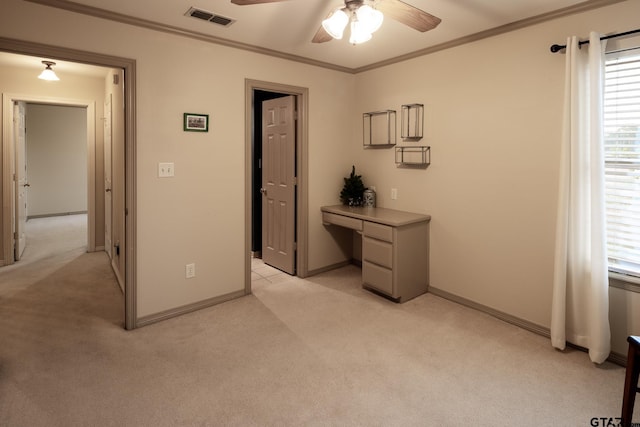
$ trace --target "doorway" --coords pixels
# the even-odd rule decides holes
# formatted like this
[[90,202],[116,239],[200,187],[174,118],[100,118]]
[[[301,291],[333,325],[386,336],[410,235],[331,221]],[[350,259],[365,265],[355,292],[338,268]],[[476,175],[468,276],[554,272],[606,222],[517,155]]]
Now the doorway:
[[262,101],[292,96],[295,100],[297,119],[295,125],[295,174],[296,179],[295,192],[295,274],[300,277],[306,277],[308,273],[307,260],[307,238],[308,228],[307,224],[308,200],[307,188],[308,166],[308,89],[304,88],[246,79],[245,84],[245,191],[245,237],[245,293],[251,293],[251,257],[262,252],[262,202],[264,195],[259,191],[263,188],[262,177],[263,162],[261,145],[263,132],[262,125]]
[[253,129],[252,160],[252,232],[251,251],[253,256],[257,258],[261,258],[263,254],[263,210],[262,205],[264,196],[261,191],[263,187],[263,167],[264,161],[262,148],[263,128],[262,124],[263,110],[263,102],[269,100],[282,98],[290,95],[283,93],[273,92],[261,90],[254,90],[253,121],[254,125]]
[[26,125],[29,130],[26,136],[26,178],[28,186],[27,209],[27,219],[42,217],[88,213],[88,176],[91,170],[87,163],[87,149],[89,142],[87,138],[87,108],[82,106],[65,106],[54,104],[29,103],[26,106]]
[[[23,240],[25,224],[28,216],[39,216],[52,213],[73,213],[73,211],[87,211],[87,251],[92,252],[96,250],[95,236],[96,216],[94,200],[95,196],[94,180],[95,146],[95,107],[93,101],[3,93],[3,143],[5,156],[4,163],[9,168],[3,175],[3,185],[12,184],[11,173],[15,174],[15,188],[10,188],[9,193],[3,197],[3,206],[14,206],[3,221],[5,227],[9,226],[8,232],[3,233],[4,266],[19,260],[22,251],[28,243]],[[41,160],[45,163],[35,167],[40,174],[35,182],[29,182],[26,175],[27,153],[27,141],[29,136],[39,133],[40,126],[30,126],[31,130],[25,138],[25,121],[29,120],[29,110],[41,120],[48,115],[57,115],[46,126],[58,127],[61,121],[73,119],[79,126],[81,135],[74,135],[73,139],[66,129],[59,139],[64,146],[47,153],[50,148],[41,143],[44,152],[35,157],[38,161],[33,166]],[[47,161],[55,162],[55,157],[65,150],[67,156],[80,156],[73,169],[83,169],[80,178],[67,167],[59,177],[63,179],[59,186],[51,186],[55,181],[46,176],[51,171],[59,168],[46,165]],[[24,206],[28,204],[28,193],[35,189],[42,196],[38,199],[42,202],[28,213]],[[79,150],[74,149],[74,138],[87,148]],[[63,207],[76,206],[77,208],[65,212]],[[70,185],[76,189],[67,192]],[[62,187],[66,187],[62,192],[58,192]],[[10,123],[16,124],[10,129]],[[36,187],[30,187],[35,183]]]
[[[23,41],[4,38],[0,37],[0,52],[5,52],[67,61],[113,69],[120,69],[122,77],[126,76],[126,84],[122,80],[123,110],[123,140],[121,157],[123,162],[121,182],[122,204],[122,227],[123,241],[119,247],[124,262],[123,271],[125,310],[125,329],[133,329],[137,327],[136,293],[136,258],[135,254],[136,220],[136,201],[135,169],[136,161],[135,138],[135,98],[136,64],[135,60]],[[2,213],[14,211],[14,185],[11,173],[14,163],[11,134],[6,123],[8,115],[3,113],[3,148],[2,167]],[[7,254],[12,245],[12,215],[4,214],[2,218],[2,244],[3,254]],[[7,101],[8,97],[3,93],[3,111],[7,112]],[[94,204],[94,200],[89,200],[89,205]],[[95,188],[95,182],[88,184]],[[96,229],[89,226],[90,231]]]
[[[27,242],[25,236],[26,221],[37,218],[81,214],[87,218],[91,216],[91,223],[96,225],[94,207],[88,205],[88,194],[91,190],[88,185],[88,175],[94,172],[90,163],[92,159],[88,155],[88,146],[95,144],[87,132],[89,120],[95,120],[87,111],[87,106],[64,105],[20,101],[15,103],[14,114],[14,122],[17,128],[14,132],[16,165],[16,217],[15,262],[18,262],[27,245],[31,246],[32,242]],[[94,250],[87,228],[84,247],[90,252]]]

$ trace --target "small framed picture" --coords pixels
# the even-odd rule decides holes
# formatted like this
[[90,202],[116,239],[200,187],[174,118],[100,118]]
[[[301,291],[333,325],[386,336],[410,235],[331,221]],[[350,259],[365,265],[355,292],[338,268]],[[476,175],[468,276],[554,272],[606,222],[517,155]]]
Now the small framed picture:
[[183,121],[184,131],[208,132],[209,122],[209,115],[205,114],[184,113],[184,117]]

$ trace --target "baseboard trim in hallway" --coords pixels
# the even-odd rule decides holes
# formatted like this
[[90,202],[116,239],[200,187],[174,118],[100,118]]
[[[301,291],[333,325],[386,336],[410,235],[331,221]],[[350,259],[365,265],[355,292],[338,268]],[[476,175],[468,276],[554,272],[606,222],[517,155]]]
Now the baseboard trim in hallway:
[[246,295],[244,289],[226,294],[176,308],[145,316],[138,318],[136,322],[136,326],[137,328],[145,326],[189,313],[206,308],[241,297]]

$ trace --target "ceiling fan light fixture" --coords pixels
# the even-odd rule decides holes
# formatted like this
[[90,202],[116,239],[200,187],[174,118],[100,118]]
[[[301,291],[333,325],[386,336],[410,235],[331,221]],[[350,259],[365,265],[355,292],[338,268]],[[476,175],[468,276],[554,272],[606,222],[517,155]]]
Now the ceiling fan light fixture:
[[328,34],[335,39],[341,39],[349,20],[349,16],[341,9],[336,9],[333,14],[326,19],[322,21],[322,26]]
[[351,30],[349,42],[354,45],[363,43],[370,40],[372,36],[371,32],[369,32],[367,25],[364,24],[356,19],[351,21]]
[[51,67],[57,64],[54,63],[56,62],[48,61],[42,61],[46,68],[42,71],[38,77],[40,79],[48,81],[59,81],[59,79]]
[[363,5],[356,10],[357,21],[366,28],[369,33],[373,33],[378,30],[381,26],[383,22],[384,16],[379,10],[375,9],[368,5]]

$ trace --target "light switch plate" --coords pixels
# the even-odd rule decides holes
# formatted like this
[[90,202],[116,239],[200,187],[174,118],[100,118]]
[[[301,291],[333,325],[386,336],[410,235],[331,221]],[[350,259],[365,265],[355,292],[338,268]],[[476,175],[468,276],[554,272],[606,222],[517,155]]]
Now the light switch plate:
[[185,269],[185,277],[187,278],[191,278],[195,277],[196,273],[195,267],[196,269],[195,263],[189,263],[191,264],[186,264]]
[[158,170],[158,176],[161,177],[173,177],[174,175],[174,163],[170,162],[171,163],[164,162],[166,163],[159,163]]

